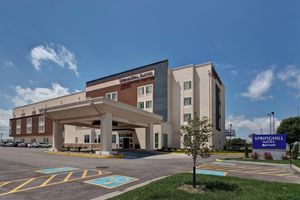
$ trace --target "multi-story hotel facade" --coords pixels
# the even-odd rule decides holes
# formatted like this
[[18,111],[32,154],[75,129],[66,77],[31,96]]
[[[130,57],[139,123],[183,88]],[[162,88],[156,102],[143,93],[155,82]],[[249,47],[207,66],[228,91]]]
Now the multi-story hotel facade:
[[119,73],[87,82],[85,91],[43,101],[20,107],[14,109],[12,119],[10,119],[10,134],[16,141],[29,143],[34,142],[44,142],[53,144],[54,150],[60,150],[63,145],[94,144],[99,144],[104,151],[110,151],[114,149],[158,149],[166,147],[182,148],[183,138],[178,135],[180,127],[196,114],[200,117],[207,116],[212,124],[212,135],[210,139],[210,145],[215,149],[223,149],[225,138],[224,130],[225,126],[225,88],[212,63],[192,64],[175,68],[169,68],[167,60],[158,62]]

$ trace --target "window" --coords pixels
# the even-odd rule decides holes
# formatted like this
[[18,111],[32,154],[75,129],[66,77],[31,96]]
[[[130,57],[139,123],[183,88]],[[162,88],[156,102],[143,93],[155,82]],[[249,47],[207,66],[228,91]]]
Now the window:
[[100,133],[97,137],[97,143],[101,143],[101,136]]
[[138,98],[141,98],[145,96],[145,93],[147,97],[152,95],[153,90],[153,86],[151,85],[148,85],[144,86],[138,87]]
[[152,85],[147,85],[146,88],[146,95],[149,96],[152,94]]
[[191,81],[188,81],[184,82],[184,90],[190,90],[192,86]]
[[39,133],[44,133],[45,131],[45,116],[39,116]]
[[155,133],[155,147],[156,149],[159,148],[159,133]]
[[144,102],[138,102],[138,108],[140,109],[144,109]]
[[49,138],[45,138],[43,139],[44,143],[49,144]]
[[21,134],[21,119],[18,119],[16,122],[16,134]]
[[84,143],[90,143],[90,135],[84,135]]
[[117,92],[111,92],[113,93],[109,93],[105,94],[105,97],[115,101],[117,101]]
[[32,118],[27,118],[26,127],[26,132],[30,134],[31,132],[32,134]]
[[192,101],[191,97],[188,97],[184,98],[184,106],[191,106],[192,102],[190,101]]
[[184,122],[188,122],[191,118],[191,113],[186,113],[188,114],[184,114],[183,119]]
[[146,109],[152,108],[152,100],[148,101],[146,101]]
[[75,143],[78,143],[78,137],[75,137]]
[[168,147],[168,134],[163,134],[163,147],[166,147],[164,148]]
[[144,95],[144,87],[138,87],[138,97],[143,97]]
[[31,143],[36,143],[36,138],[32,138],[31,141]]
[[112,143],[116,143],[116,134],[112,134]]

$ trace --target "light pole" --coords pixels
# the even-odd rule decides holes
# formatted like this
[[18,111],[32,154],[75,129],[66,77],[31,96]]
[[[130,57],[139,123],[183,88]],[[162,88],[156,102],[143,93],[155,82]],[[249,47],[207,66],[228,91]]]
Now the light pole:
[[271,112],[273,119],[273,134],[275,134],[275,112]]
[[230,126],[229,130],[230,136],[229,148],[231,151],[231,143],[232,129],[232,124],[230,124]]
[[271,114],[268,114],[266,115],[270,117],[270,134],[272,134],[272,118],[271,120],[272,116]]

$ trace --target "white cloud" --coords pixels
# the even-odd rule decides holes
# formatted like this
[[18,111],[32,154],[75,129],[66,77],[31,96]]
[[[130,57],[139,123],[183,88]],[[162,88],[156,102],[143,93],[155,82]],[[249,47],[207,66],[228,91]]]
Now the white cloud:
[[28,104],[53,98],[69,94],[69,89],[62,86],[58,83],[52,83],[52,86],[49,88],[42,88],[40,87],[32,89],[28,87],[22,88],[21,86],[17,86],[14,88],[16,93],[16,95],[12,98],[12,102],[13,102],[15,106],[20,106]]
[[14,67],[15,66],[13,62],[11,61],[5,61],[4,64],[5,66],[10,67]]
[[296,96],[299,97],[300,97],[300,69],[296,68],[296,66],[292,65],[288,65],[284,70],[280,71],[277,75],[278,79],[284,81],[288,87],[294,88],[298,90],[297,92],[298,92]]
[[32,48],[30,54],[31,58],[31,62],[35,68],[37,70],[41,70],[42,64],[43,62],[47,61],[51,61],[62,67],[67,67],[67,68],[75,73],[78,78],[79,76],[78,70],[77,68],[77,64],[75,56],[76,55],[65,47],[65,46],[58,44],[57,45],[51,44],[50,45],[46,44],[47,45],[39,45]]
[[3,138],[7,138],[8,137],[9,127],[9,119],[10,119],[12,115],[12,111],[10,110],[8,110],[0,109],[0,132],[5,134]]
[[[238,137],[242,137],[246,138],[249,134],[254,133],[261,133],[261,128],[264,134],[265,133],[270,133],[270,119],[268,116],[264,117],[261,117],[247,118],[243,115],[236,116],[234,115],[229,115],[226,119],[226,128],[228,128],[230,124],[232,124],[234,129],[236,130]],[[275,116],[274,122],[275,120],[275,131],[277,126],[278,127],[280,123],[280,119],[279,121]]]
[[255,101],[262,100],[269,98],[272,98],[272,96],[266,96],[266,94],[270,89],[272,85],[273,77],[273,71],[272,69],[268,69],[268,70],[263,71],[258,74],[257,75],[254,80],[253,79],[247,89],[247,92],[242,93],[241,96],[243,96],[251,99],[251,101]]

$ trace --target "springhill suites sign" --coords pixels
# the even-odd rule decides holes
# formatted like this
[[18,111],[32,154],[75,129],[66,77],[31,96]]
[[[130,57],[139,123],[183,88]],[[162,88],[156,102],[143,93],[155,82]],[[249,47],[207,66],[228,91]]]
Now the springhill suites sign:
[[152,71],[143,72],[138,74],[135,74],[131,76],[126,77],[119,79],[120,84],[126,83],[134,81],[143,79],[151,77],[155,76],[154,75],[154,70],[150,70]]
[[286,135],[284,134],[253,134],[252,139],[253,149],[286,149]]

